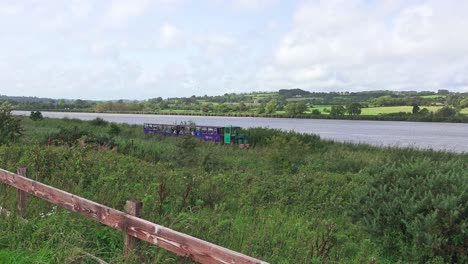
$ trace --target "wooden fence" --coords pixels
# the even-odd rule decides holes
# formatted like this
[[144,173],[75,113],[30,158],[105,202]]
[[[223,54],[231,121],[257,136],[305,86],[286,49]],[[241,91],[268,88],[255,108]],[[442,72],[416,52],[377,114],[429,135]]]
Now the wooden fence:
[[129,252],[135,248],[135,239],[140,239],[163,248],[183,257],[190,258],[195,261],[208,264],[215,263],[223,263],[268,264],[265,262],[242,254],[213,244],[153,223],[140,218],[141,214],[141,202],[131,201],[127,201],[127,213],[111,208],[61,190],[27,178],[27,169],[23,167],[19,167],[16,174],[5,170],[0,169],[0,181],[17,189],[18,191],[18,205],[19,215],[26,217],[27,213],[27,194],[33,195],[39,198],[62,207],[125,233],[125,248],[124,252]]

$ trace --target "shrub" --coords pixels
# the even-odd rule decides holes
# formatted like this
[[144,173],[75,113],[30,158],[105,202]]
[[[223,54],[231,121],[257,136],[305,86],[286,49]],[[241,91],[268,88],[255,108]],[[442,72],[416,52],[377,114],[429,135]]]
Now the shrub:
[[289,140],[294,137],[299,141],[304,144],[311,144],[316,146],[321,144],[320,137],[319,135],[314,134],[300,133],[292,131],[286,132],[278,129],[260,128],[250,128],[245,130],[245,133],[248,137],[250,143],[253,147],[258,146],[265,146],[269,145],[272,138],[275,137],[281,137]]
[[88,132],[81,130],[76,126],[72,127],[74,128],[61,128],[58,132],[50,134],[48,138],[49,143],[52,142],[57,145],[66,145],[70,146],[74,145],[77,141],[77,140],[86,135],[88,135]]
[[444,118],[455,116],[456,114],[456,110],[451,107],[445,106],[445,107],[438,109],[435,114],[436,117],[446,117]]
[[271,138],[270,143],[272,150],[268,153],[269,167],[276,173],[280,173],[285,172],[290,173],[294,173],[298,172],[300,166],[304,163],[306,155],[309,150],[309,146],[300,141],[301,140],[294,136],[289,139],[285,137],[275,136]]
[[389,166],[374,174],[367,187],[365,192],[359,195],[355,205],[354,214],[383,245],[388,255],[396,255],[405,261],[411,261],[426,262],[441,258],[450,263],[466,263],[468,259],[466,255],[467,248],[468,212],[468,170],[465,164],[459,161],[436,162],[426,159],[422,160],[410,160],[403,164],[397,164]]
[[12,113],[12,106],[7,103],[3,103],[0,107],[0,145],[16,141],[17,138],[22,135],[23,129],[21,125],[21,121],[18,119],[13,117]]
[[43,116],[41,112],[39,111],[31,111],[30,115],[30,119],[34,121],[38,121],[43,120]]
[[101,118],[98,117],[88,122],[90,123],[90,124],[94,126],[107,126],[108,122]]
[[117,124],[113,123],[111,123],[110,126],[109,131],[108,129],[108,134],[111,136],[116,136],[120,134],[121,130],[121,129]]

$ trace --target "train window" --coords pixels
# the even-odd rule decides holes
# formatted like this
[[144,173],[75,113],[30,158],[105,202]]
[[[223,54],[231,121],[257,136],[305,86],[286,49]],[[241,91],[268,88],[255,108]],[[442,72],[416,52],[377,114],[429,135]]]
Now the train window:
[[226,128],[225,132],[226,134],[230,134],[231,133],[231,129],[230,128]]
[[207,128],[206,127],[202,127],[201,129],[201,133],[204,134],[208,133],[207,132]]

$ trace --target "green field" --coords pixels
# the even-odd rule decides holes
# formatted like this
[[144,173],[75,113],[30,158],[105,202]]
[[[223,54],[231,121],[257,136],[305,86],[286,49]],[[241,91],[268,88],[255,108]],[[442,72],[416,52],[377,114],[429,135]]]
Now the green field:
[[[413,108],[412,106],[394,106],[390,107],[380,107],[362,108],[362,115],[374,115],[385,114],[403,112],[411,113]],[[442,107],[436,106],[421,106],[420,109],[426,108],[430,111],[434,112],[441,108]]]
[[325,108],[326,109],[330,110],[332,106],[330,105],[313,105],[313,107],[308,109],[309,113],[310,112],[315,109],[319,110],[321,113],[322,114],[328,114],[328,112],[325,112]]
[[447,96],[445,95],[425,95],[420,97],[424,98],[444,98]]

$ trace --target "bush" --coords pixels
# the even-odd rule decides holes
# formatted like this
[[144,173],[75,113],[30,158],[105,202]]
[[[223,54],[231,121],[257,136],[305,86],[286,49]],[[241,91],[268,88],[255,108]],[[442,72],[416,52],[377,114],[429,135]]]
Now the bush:
[[112,122],[108,131],[108,134],[111,136],[116,136],[120,134],[121,130],[121,129],[117,124],[113,123]]
[[107,126],[108,122],[101,118],[98,117],[88,122],[90,123],[90,124],[94,126]]
[[41,112],[39,111],[31,111],[30,115],[30,119],[34,121],[38,121],[43,120],[43,116]]
[[280,137],[284,138],[289,141],[290,139],[294,137],[300,142],[304,144],[311,144],[316,146],[321,144],[320,137],[319,135],[314,134],[300,133],[292,131],[286,132],[278,129],[260,128],[248,128],[250,129],[245,129],[245,133],[248,137],[250,143],[253,147],[258,146],[268,146],[271,142],[272,137]]
[[7,103],[3,103],[0,107],[0,145],[12,142],[15,142],[18,137],[22,135],[23,128],[22,128],[20,119],[14,118],[11,112],[13,107]]
[[445,118],[455,116],[456,114],[456,110],[451,107],[446,106],[436,111],[435,116],[437,117],[441,117]]
[[61,128],[58,132],[50,134],[48,137],[49,144],[53,142],[56,145],[66,145],[71,146],[78,142],[76,141],[87,134],[88,136],[88,132],[81,130],[76,126],[72,127],[74,128]]
[[273,136],[270,141],[270,145],[272,149],[268,154],[269,167],[273,170],[274,173],[297,173],[300,166],[304,164],[305,159],[306,155],[309,150],[308,144],[304,144],[299,138],[294,136],[290,138],[283,137],[279,136]]
[[423,160],[410,160],[403,164],[395,164],[375,173],[366,188],[356,201],[354,214],[382,244],[388,255],[400,256],[404,261],[416,262],[426,262],[441,258],[450,263],[467,263],[468,259],[466,255],[467,248],[468,212],[468,172],[467,165],[459,161],[441,162],[436,162],[425,159]]

